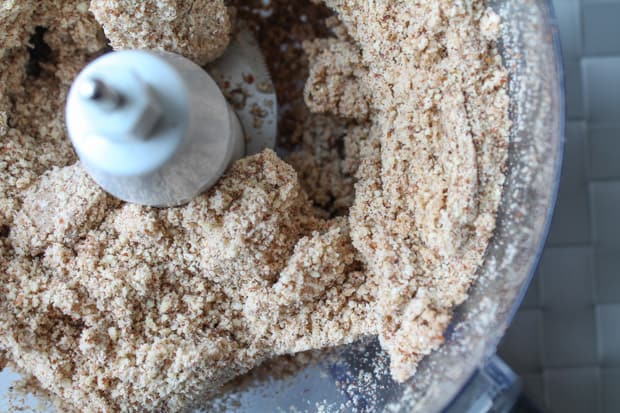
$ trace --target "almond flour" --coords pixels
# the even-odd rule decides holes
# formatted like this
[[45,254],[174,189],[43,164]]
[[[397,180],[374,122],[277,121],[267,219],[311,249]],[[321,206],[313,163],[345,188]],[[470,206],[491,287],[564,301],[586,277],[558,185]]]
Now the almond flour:
[[[390,356],[392,376],[400,382],[414,375],[417,363],[440,345],[454,306],[464,301],[494,229],[501,194],[509,131],[507,76],[496,47],[501,22],[482,0],[384,1],[326,0],[324,5],[301,0],[245,1],[147,1],[138,3],[117,0],[67,1],[3,1],[0,17],[0,187],[0,363],[21,372],[65,411],[179,411],[221,390],[224,384],[275,357],[349,343],[376,334]],[[112,48],[160,48],[180,53],[202,64],[217,57],[225,49],[236,18],[245,19],[255,31],[273,75],[281,109],[280,146],[289,153],[283,161],[272,150],[237,161],[215,187],[181,208],[156,209],[121,203],[103,192],[77,163],[63,125],[63,102],[72,79],[88,61]]]

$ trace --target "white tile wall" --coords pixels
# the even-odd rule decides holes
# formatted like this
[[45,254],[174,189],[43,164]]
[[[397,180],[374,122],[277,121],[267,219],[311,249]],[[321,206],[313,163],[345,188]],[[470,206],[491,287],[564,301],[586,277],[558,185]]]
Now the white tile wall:
[[599,361],[603,367],[620,367],[620,304],[608,304],[597,306],[596,312],[598,332],[598,345]]
[[[620,3],[620,0],[582,0],[582,1],[584,5],[593,4],[609,4]],[[562,0],[556,0],[559,1],[564,1]],[[554,0],[554,4],[556,3]]]
[[574,311],[544,311],[543,316],[543,366],[547,368],[582,367],[596,365],[598,361],[597,350],[597,344],[594,307],[590,307]]
[[[596,258],[595,280],[596,286],[596,302],[600,304],[610,304],[617,303],[620,296],[620,254],[616,251],[608,251],[598,250]],[[620,329],[620,320],[617,327]]]
[[[593,126],[588,129],[589,159],[590,173],[591,179],[615,179],[620,180],[620,160],[617,158],[620,153],[620,125],[609,125],[605,126]],[[617,42],[620,44],[620,37]]]
[[544,382],[543,373],[538,373],[536,374],[523,374],[521,375],[523,389],[524,391],[535,405],[539,408],[546,405],[546,399]]
[[620,413],[620,0],[553,0],[559,26],[564,58],[568,118],[565,155],[560,193],[547,246],[535,279],[514,322],[509,329],[499,353],[522,377],[524,390],[534,403],[547,411],[561,413]]
[[620,25],[617,24],[617,17],[620,13],[620,2],[615,3],[599,4],[584,4],[583,14],[584,49],[587,55],[606,54],[620,54],[620,43],[618,40],[620,37]]
[[553,407],[553,411],[558,413],[573,412],[579,412],[586,413],[599,411],[600,399],[599,395],[600,377],[599,369],[595,367],[590,368],[550,369],[546,370],[544,376],[546,392],[546,402]]
[[617,122],[620,118],[620,72],[620,56],[604,56],[602,57],[585,57],[582,61],[584,100],[586,116],[586,120],[596,123]]
[[614,181],[610,182],[594,182],[590,184],[590,190],[592,210],[592,217],[594,241],[598,247],[620,250],[620,181]]
[[594,303],[595,280],[592,276],[594,268],[594,256],[593,247],[546,248],[541,263],[541,271],[544,275],[540,281],[541,301],[547,311],[577,312],[585,308],[590,308]]
[[601,401],[601,411],[604,413],[617,413],[620,405],[620,369],[601,369],[601,387],[600,391]]

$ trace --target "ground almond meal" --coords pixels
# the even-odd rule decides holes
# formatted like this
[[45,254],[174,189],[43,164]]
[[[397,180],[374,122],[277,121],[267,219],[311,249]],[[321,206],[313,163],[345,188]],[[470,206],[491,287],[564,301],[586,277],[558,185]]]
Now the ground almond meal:
[[[363,1],[359,0],[294,1],[150,0],[139,2],[120,0],[64,1],[4,0],[0,4],[0,248],[0,367],[7,365],[23,373],[67,411],[180,411],[200,398],[217,393],[226,382],[277,356],[349,343],[367,335],[377,335],[390,356],[393,377],[402,382],[414,374],[418,361],[440,345],[453,308],[464,300],[493,231],[502,188],[510,123],[508,117],[507,75],[496,48],[501,22],[482,0]],[[161,48],[183,54],[201,64],[219,57],[226,46],[237,19],[245,19],[255,31],[270,66],[281,107],[280,145],[291,153],[283,160],[270,150],[238,161],[214,188],[181,208],[157,209],[122,203],[101,191],[77,162],[63,126],[64,99],[72,79],[87,62],[112,48]]]

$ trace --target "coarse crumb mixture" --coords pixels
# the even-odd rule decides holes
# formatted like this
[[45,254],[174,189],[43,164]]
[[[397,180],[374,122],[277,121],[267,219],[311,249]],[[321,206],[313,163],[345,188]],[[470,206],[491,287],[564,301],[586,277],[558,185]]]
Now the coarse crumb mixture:
[[453,307],[464,300],[495,226],[495,216],[501,196],[510,122],[508,118],[509,99],[506,91],[507,75],[494,41],[500,34],[499,18],[481,1],[453,2],[449,1],[378,2],[327,0],[360,48],[369,73],[358,80],[373,92],[373,123],[369,138],[362,148],[355,199],[350,216],[351,236],[369,275],[379,285],[375,305],[377,328],[382,345],[391,356],[392,375],[399,381],[409,377],[420,359],[440,344]]
[[[6,364],[32,378],[66,411],[177,411],[220,390],[225,383],[273,357],[348,343],[375,333],[389,354],[393,377],[401,382],[412,376],[420,359],[440,345],[453,307],[464,300],[494,228],[502,185],[509,130],[507,76],[496,48],[501,22],[482,0],[382,1],[326,0],[324,5],[306,0],[199,1],[49,0],[2,1],[0,11],[0,203],[0,367]],[[77,161],[63,127],[64,100],[72,79],[88,61],[112,48],[161,48],[183,54],[202,64],[215,58],[226,48],[235,17],[249,21],[268,59],[281,107],[280,146],[290,150],[285,163],[270,150],[238,161],[214,188],[181,208],[156,209],[121,203],[104,193],[86,174]]]
[[213,60],[221,55],[227,47],[231,30],[231,17],[223,0],[151,0],[137,2],[133,0],[90,0],[90,10],[101,25],[113,49],[150,49],[171,50],[184,55],[201,65]]

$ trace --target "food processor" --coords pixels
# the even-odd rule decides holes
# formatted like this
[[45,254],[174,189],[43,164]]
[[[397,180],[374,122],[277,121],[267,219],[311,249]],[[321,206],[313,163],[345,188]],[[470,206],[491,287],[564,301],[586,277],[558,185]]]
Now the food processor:
[[[442,346],[422,361],[416,374],[403,384],[393,381],[389,373],[389,359],[373,338],[312,356],[313,361],[280,376],[252,374],[218,398],[196,405],[196,411],[273,412],[277,411],[372,412],[504,411],[510,407],[518,391],[518,381],[510,369],[495,356],[497,346],[524,296],[542,251],[553,211],[560,173],[564,128],[563,78],[557,29],[549,3],[545,0],[490,0],[490,6],[502,17],[503,29],[500,49],[510,76],[509,92],[511,99],[510,115],[513,123],[510,140],[507,174],[495,232],[468,299],[456,309]],[[4,394],[15,375],[5,370],[0,375],[0,393]]]

